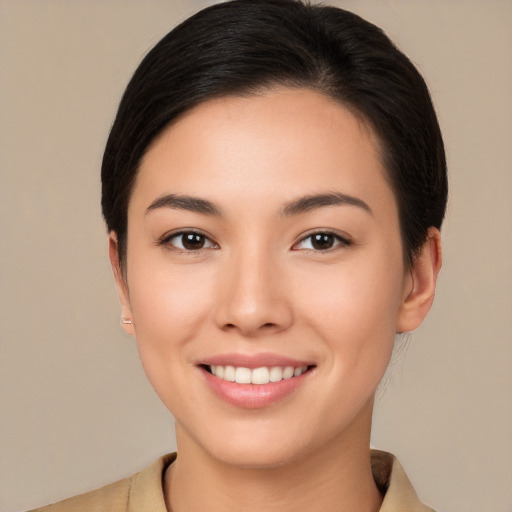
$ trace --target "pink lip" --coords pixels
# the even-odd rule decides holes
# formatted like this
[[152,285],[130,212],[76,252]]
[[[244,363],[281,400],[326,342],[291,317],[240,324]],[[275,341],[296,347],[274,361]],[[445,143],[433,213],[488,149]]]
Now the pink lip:
[[264,353],[248,355],[235,353],[230,354],[221,354],[207,358],[198,362],[198,364],[213,366],[212,365],[243,367],[252,369],[267,366],[267,367],[278,366],[284,367],[289,366],[295,367],[310,366],[314,364],[311,361],[299,360],[271,353]]
[[255,384],[239,384],[235,382],[228,382],[213,375],[204,367],[214,365],[242,367],[253,369],[264,366],[279,366],[283,367],[290,366],[296,367],[307,366],[312,366],[311,362],[303,361],[268,353],[255,355],[231,354],[219,355],[208,358],[201,362],[198,367],[206,383],[215,394],[224,401],[234,406],[249,409],[256,409],[268,406],[290,395],[306,382],[312,371],[308,371],[297,377],[261,385]]

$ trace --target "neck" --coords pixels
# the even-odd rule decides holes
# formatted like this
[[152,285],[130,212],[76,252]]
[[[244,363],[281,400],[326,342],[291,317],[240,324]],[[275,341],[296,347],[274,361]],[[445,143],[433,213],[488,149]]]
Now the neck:
[[240,510],[247,512],[282,512],[302,510],[321,510],[327,512],[378,512],[382,499],[373,479],[370,460],[369,427],[363,435],[359,427],[354,434],[341,436],[305,455],[278,467],[254,469],[228,465],[211,456],[180,431],[178,426],[177,433],[179,452],[178,458],[167,472],[165,480],[166,504],[170,512],[202,512],[206,510],[221,512]]

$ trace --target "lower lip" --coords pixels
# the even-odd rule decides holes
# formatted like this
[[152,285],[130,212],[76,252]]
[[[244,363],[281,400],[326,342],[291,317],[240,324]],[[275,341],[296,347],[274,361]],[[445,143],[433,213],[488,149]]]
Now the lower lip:
[[216,395],[233,406],[249,409],[254,409],[263,408],[281,400],[290,395],[295,391],[303,384],[310,374],[311,370],[307,371],[300,376],[260,385],[256,384],[239,384],[235,382],[230,382],[216,377],[203,368],[199,367],[203,375],[206,382]]

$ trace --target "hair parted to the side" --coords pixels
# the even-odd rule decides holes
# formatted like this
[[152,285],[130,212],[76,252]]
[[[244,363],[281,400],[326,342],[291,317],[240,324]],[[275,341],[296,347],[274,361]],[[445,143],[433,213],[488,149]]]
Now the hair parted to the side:
[[350,12],[330,6],[314,5],[298,0],[234,0],[204,8],[172,30],[149,52],[135,72],[125,91],[105,149],[102,167],[102,209],[108,230],[117,234],[121,265],[126,257],[128,205],[140,162],[156,137],[179,116],[200,103],[216,97],[232,95],[248,95],[279,86],[312,89],[333,98],[357,113],[373,128],[381,143],[380,153],[397,200],[405,261],[409,265],[426,238],[429,226],[440,228],[445,212],[447,197],[446,163],[441,132],[427,87],[422,77],[406,56],[398,50],[381,29]]

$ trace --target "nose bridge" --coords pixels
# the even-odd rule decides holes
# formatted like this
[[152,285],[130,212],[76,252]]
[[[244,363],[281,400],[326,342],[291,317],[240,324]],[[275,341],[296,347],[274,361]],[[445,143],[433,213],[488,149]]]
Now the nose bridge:
[[277,258],[262,244],[258,244],[254,239],[249,242],[233,249],[226,261],[223,271],[223,291],[220,295],[217,311],[217,324],[224,329],[236,330],[247,336],[255,336],[260,332],[278,331],[287,327],[291,321],[291,312],[280,277]]

